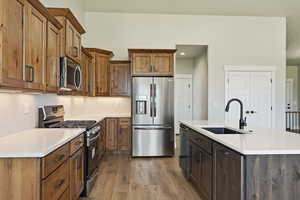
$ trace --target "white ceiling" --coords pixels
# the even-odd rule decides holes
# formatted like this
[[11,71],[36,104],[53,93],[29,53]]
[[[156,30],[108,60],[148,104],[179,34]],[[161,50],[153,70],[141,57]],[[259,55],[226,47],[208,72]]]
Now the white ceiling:
[[[176,47],[177,51],[176,54],[176,58],[196,58],[200,56],[204,51],[205,50],[206,50],[208,46],[204,45],[177,45]],[[181,54],[183,51],[185,55],[181,55]]]
[[150,0],[84,0],[86,11],[105,12],[116,12],[139,13],[152,13],[175,14],[185,14],[208,15],[240,16],[280,16],[287,17],[287,58],[290,65],[300,64],[300,0]]

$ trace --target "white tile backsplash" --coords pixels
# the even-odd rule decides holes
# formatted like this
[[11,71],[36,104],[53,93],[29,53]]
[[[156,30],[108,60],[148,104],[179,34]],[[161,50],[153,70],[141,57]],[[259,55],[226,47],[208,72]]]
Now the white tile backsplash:
[[82,97],[62,96],[58,96],[55,94],[42,94],[38,95],[22,94],[14,94],[0,93],[0,125],[1,129],[0,136],[2,136],[10,134],[27,129],[37,127],[38,121],[38,106],[43,105],[55,105],[59,104],[64,105],[67,117],[73,116],[84,115],[94,115],[117,114],[125,114],[130,113],[131,109],[131,102],[130,98],[114,97]]

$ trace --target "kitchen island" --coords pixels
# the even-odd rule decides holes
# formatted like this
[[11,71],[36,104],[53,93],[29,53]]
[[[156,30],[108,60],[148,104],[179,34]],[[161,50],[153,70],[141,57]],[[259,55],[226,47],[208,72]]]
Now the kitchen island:
[[300,135],[293,133],[272,129],[253,129],[252,132],[247,131],[242,134],[217,134],[207,130],[210,128],[226,128],[224,124],[207,121],[181,121],[181,144],[180,165],[187,179],[191,181],[198,191],[203,200],[300,200]]

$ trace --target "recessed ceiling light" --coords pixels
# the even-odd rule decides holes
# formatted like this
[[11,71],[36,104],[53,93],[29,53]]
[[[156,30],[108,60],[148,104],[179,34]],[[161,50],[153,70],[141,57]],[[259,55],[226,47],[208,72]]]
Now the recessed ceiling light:
[[185,52],[181,52],[180,55],[183,56],[185,55]]

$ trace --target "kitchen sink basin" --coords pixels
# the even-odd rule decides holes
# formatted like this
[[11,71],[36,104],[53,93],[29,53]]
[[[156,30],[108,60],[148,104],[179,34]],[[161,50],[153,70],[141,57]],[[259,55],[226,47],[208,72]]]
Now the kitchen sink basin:
[[206,130],[215,134],[246,134],[242,132],[241,132],[226,128],[215,128],[212,127],[208,128],[204,128],[202,129]]

